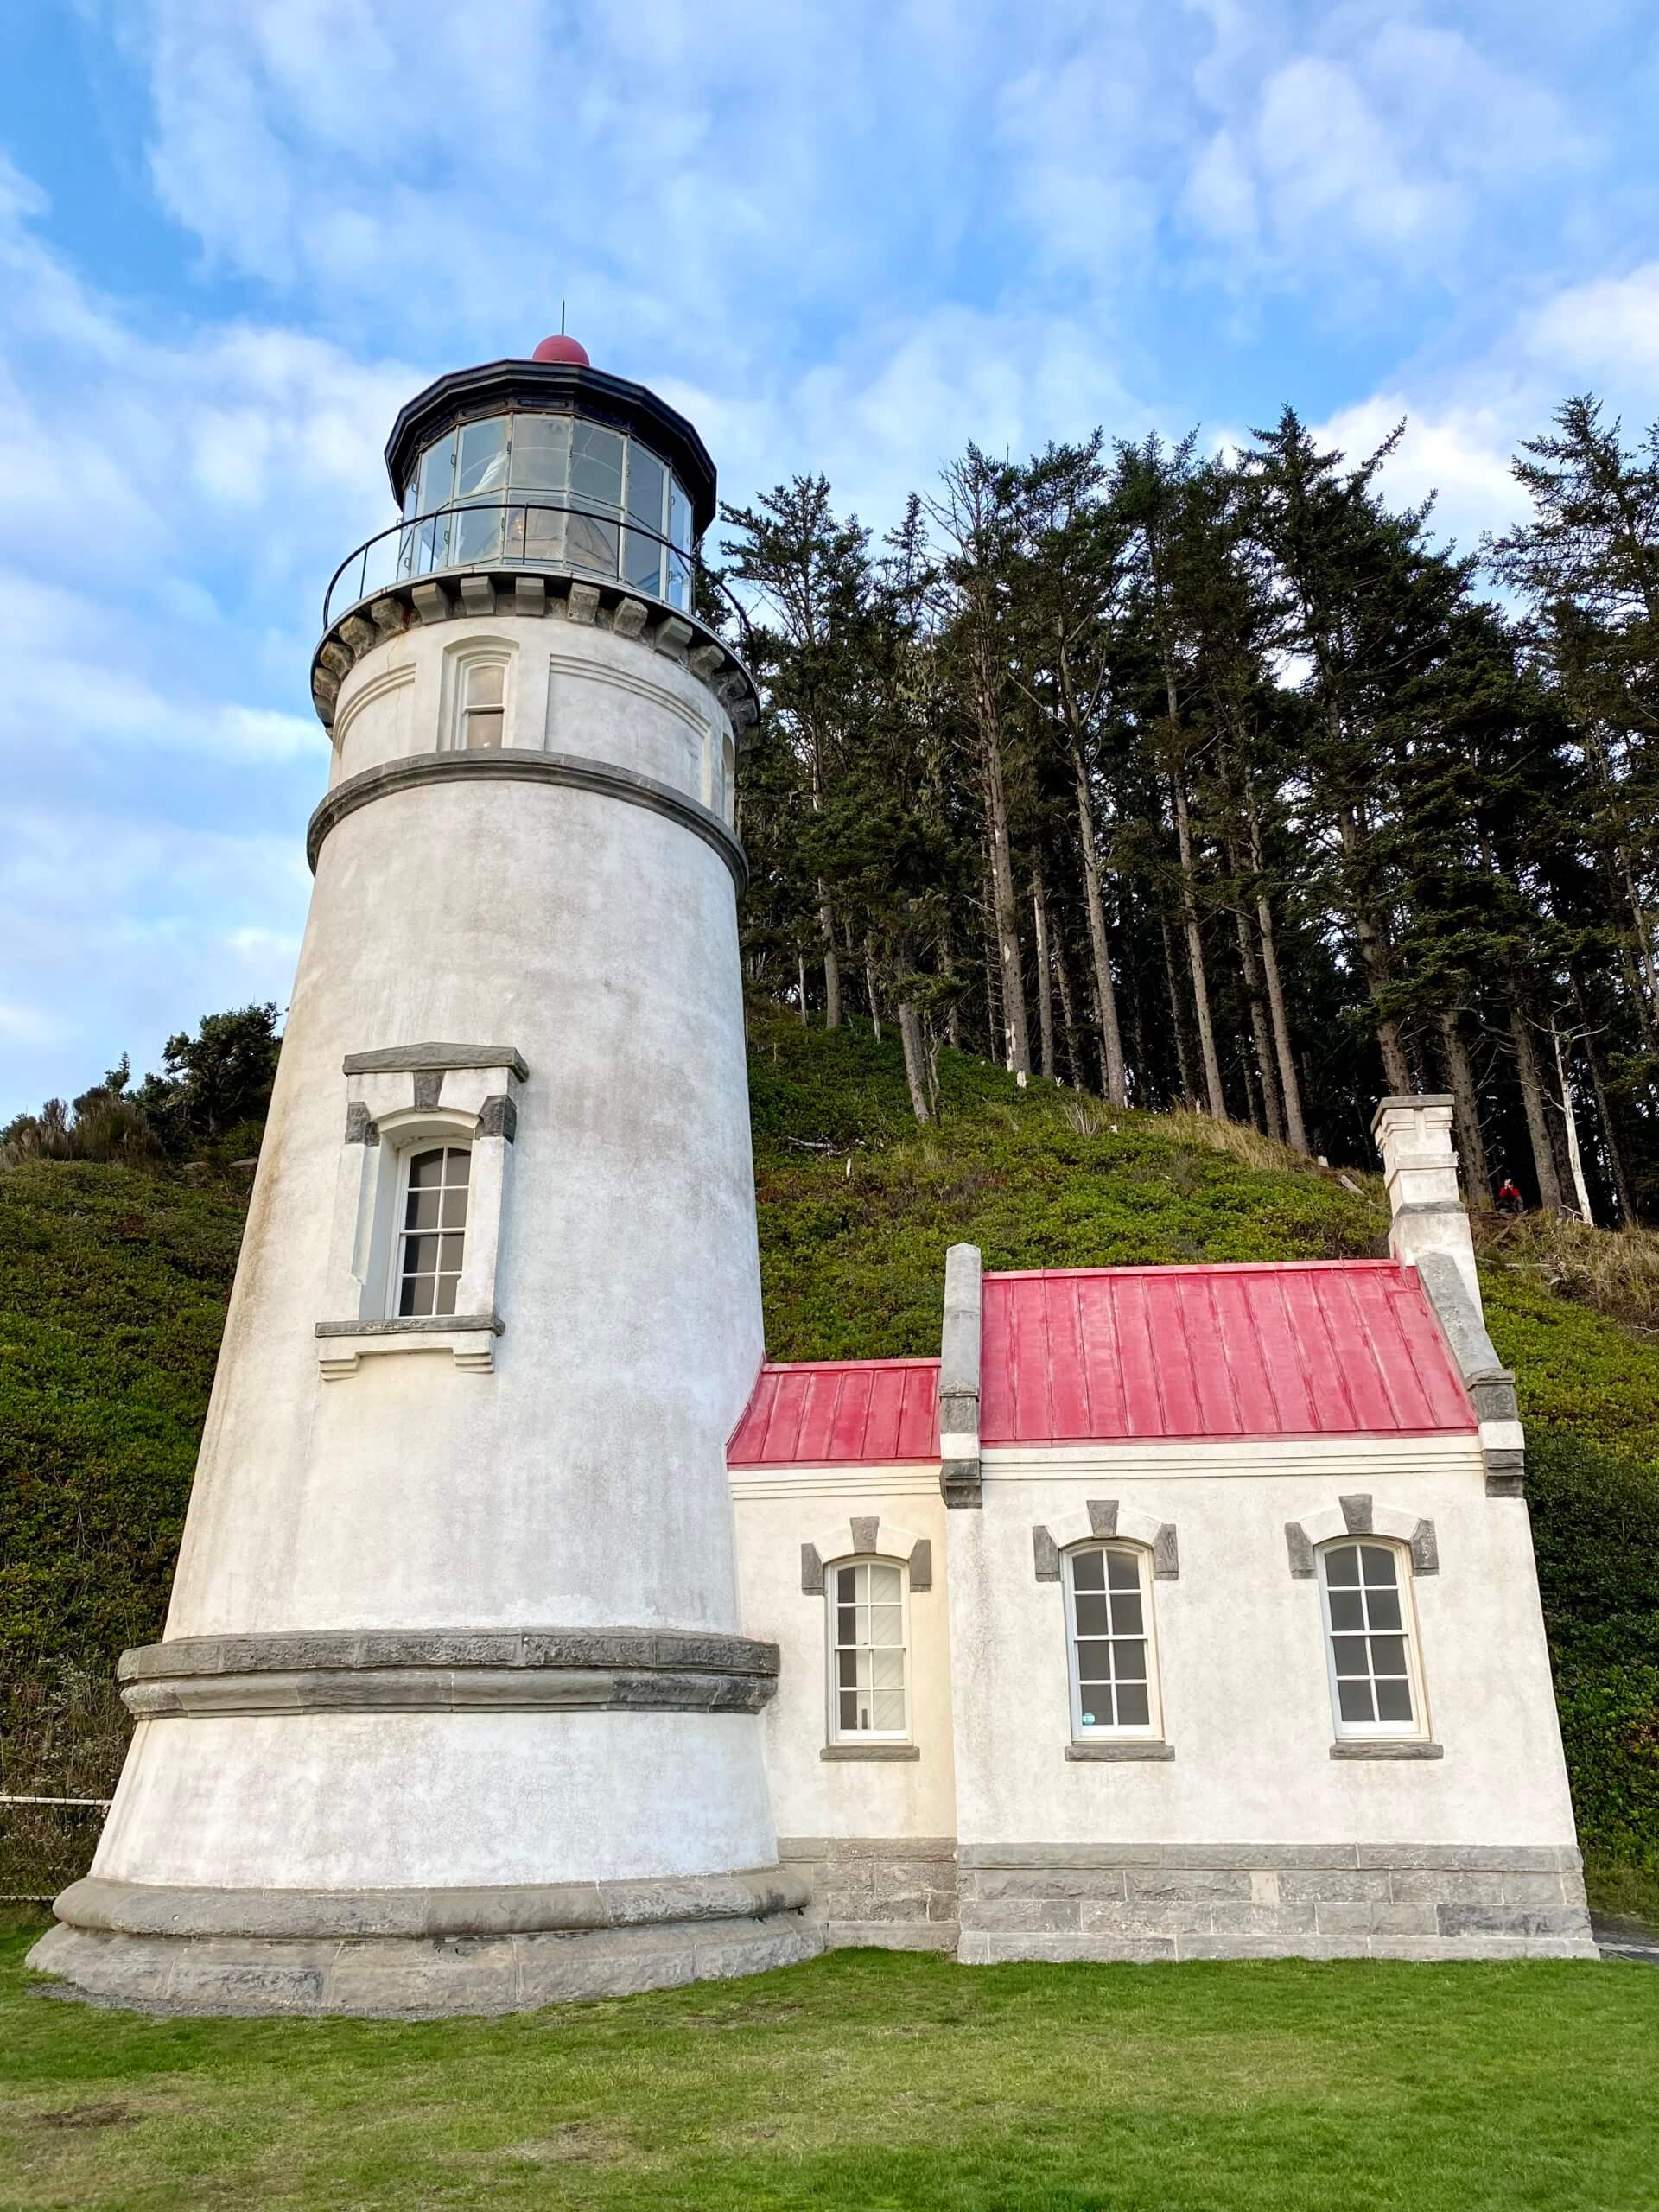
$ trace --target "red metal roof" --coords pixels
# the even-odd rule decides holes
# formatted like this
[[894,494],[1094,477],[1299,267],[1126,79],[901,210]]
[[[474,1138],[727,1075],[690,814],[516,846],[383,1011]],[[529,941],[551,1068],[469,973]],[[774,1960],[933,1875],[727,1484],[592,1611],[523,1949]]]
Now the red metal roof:
[[763,1365],[747,1409],[728,1447],[728,1465],[924,1463],[939,1460],[937,1358]]
[[[1477,1417],[1416,1271],[1389,1260],[1035,1271],[983,1276],[981,1445],[1417,1434],[1475,1430]],[[938,1459],[936,1359],[766,1365],[728,1452],[729,1465],[888,1464]]]
[[1418,1433],[1475,1429],[1477,1418],[1415,1271],[1391,1261],[1159,1267],[985,1275],[981,1424],[982,1444]]

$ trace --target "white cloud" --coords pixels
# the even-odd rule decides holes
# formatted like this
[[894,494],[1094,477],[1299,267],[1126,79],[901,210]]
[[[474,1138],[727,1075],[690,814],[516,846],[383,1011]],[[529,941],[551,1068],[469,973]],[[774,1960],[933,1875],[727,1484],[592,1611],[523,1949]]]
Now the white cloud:
[[1488,349],[1451,365],[1430,368],[1332,413],[1319,425],[1318,435],[1357,457],[1379,444],[1404,416],[1408,429],[1383,479],[1390,496],[1403,505],[1438,492],[1433,526],[1471,550],[1485,530],[1499,534],[1523,516],[1528,503],[1510,467],[1521,442],[1546,429],[1554,410],[1572,391],[1593,388],[1626,423],[1626,435],[1659,416],[1659,263],[1649,263],[1625,275],[1562,289],[1521,309]]
[[1498,65],[1459,29],[1357,7],[1336,10],[1309,24],[1300,52],[1249,32],[1230,0],[1202,0],[1217,35],[1217,54],[1198,75],[1218,120],[1192,162],[1184,204],[1198,227],[1235,249],[1255,242],[1260,250],[1232,265],[1233,281],[1304,283],[1339,271],[1346,287],[1373,266],[1390,269],[1410,283],[1447,280],[1465,262],[1486,192],[1516,194],[1533,182],[1592,170],[1598,149],[1547,85]]
[[1523,323],[1522,337],[1525,352],[1539,366],[1567,378],[1613,379],[1624,388],[1637,381],[1650,391],[1649,406],[1659,402],[1659,262],[1649,262],[1621,277],[1608,277],[1568,288],[1541,304]]

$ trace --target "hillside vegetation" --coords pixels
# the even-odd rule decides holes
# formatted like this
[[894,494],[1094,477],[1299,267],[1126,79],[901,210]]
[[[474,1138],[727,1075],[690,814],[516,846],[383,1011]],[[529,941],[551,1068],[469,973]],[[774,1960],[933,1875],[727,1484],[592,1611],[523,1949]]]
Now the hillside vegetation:
[[[939,1059],[943,1119],[917,1128],[897,1043],[765,1014],[753,1026],[750,1071],[768,1349],[773,1357],[867,1357],[936,1351],[945,1247],[970,1239],[991,1268],[1366,1255],[1385,1249],[1386,1205],[1376,1179],[1323,1169],[1247,1130],[1195,1116],[1141,1116],[1036,1082],[1023,1090],[995,1067],[947,1051]],[[242,1189],[86,1162],[39,1160],[0,1172],[0,1403],[5,1485],[0,1492],[0,1760],[6,1786],[101,1789],[113,1782],[122,1732],[108,1677],[119,1649],[158,1635],[244,1214]],[[1529,1495],[1570,1765],[1585,1844],[1600,1865],[1603,1890],[1659,1888],[1659,1337],[1583,1302],[1597,1296],[1639,1318],[1653,1296],[1650,1248],[1585,1230],[1595,1253],[1526,1223],[1484,1230],[1484,1281],[1493,1338],[1517,1373],[1529,1434]]]

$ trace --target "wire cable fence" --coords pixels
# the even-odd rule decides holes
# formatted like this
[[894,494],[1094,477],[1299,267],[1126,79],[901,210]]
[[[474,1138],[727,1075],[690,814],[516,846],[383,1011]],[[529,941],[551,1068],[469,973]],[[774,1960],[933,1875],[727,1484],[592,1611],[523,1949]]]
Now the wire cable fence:
[[0,1793],[0,1904],[48,1904],[67,1885],[84,1876],[90,1868],[111,1800],[100,1798],[64,1797]]

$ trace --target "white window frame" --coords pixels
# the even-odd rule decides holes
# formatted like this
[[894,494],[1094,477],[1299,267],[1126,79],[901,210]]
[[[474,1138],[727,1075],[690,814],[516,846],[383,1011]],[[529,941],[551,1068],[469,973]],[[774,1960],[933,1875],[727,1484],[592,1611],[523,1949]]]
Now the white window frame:
[[[825,1562],[823,1569],[826,1656],[824,1674],[827,1704],[827,1740],[831,1745],[910,1745],[913,1739],[913,1669],[910,1607],[910,1573],[907,1561],[883,1554],[860,1554]],[[880,1567],[893,1569],[899,1577],[900,1635],[903,1662],[904,1727],[896,1731],[845,1729],[840,1722],[838,1652],[844,1648],[838,1643],[836,1615],[840,1573],[861,1567]]]
[[[1142,1741],[1163,1742],[1164,1730],[1154,1590],[1154,1554],[1147,1547],[1133,1541],[1107,1539],[1074,1545],[1062,1554],[1065,1634],[1072,1738],[1076,1743]],[[1146,1656],[1148,1717],[1146,1724],[1116,1725],[1084,1720],[1077,1660],[1075,1564],[1081,1556],[1095,1554],[1128,1557],[1135,1562],[1139,1580]]]
[[[472,712],[501,714],[501,749],[506,749],[512,742],[514,665],[514,649],[508,645],[479,641],[451,649],[449,659],[449,696],[445,709],[444,748],[457,751],[467,750],[467,722]],[[502,671],[502,698],[499,709],[493,706],[469,707],[468,694],[474,672],[485,667],[499,667]]]
[[389,1226],[387,1271],[383,1303],[384,1316],[390,1320],[400,1319],[404,1240],[410,1234],[457,1234],[454,1230],[410,1232],[404,1227],[414,1161],[434,1151],[464,1152],[468,1159],[467,1218],[461,1230],[461,1265],[456,1284],[457,1307],[467,1280],[467,1266],[473,1230],[474,1159],[472,1138],[467,1134],[442,1132],[423,1137],[414,1137],[401,1147],[397,1154],[392,1211]]
[[[1333,1727],[1337,1741],[1418,1742],[1430,1740],[1429,1716],[1423,1678],[1412,1558],[1408,1543],[1383,1535],[1346,1534],[1319,1545],[1316,1552],[1321,1624],[1328,1691]],[[1395,1558],[1402,1626],[1413,1717],[1409,1722],[1345,1720],[1341,1713],[1334,1640],[1335,1635],[1368,1632],[1333,1629],[1327,1568],[1330,1556],[1338,1549],[1370,1548],[1389,1551]]]

